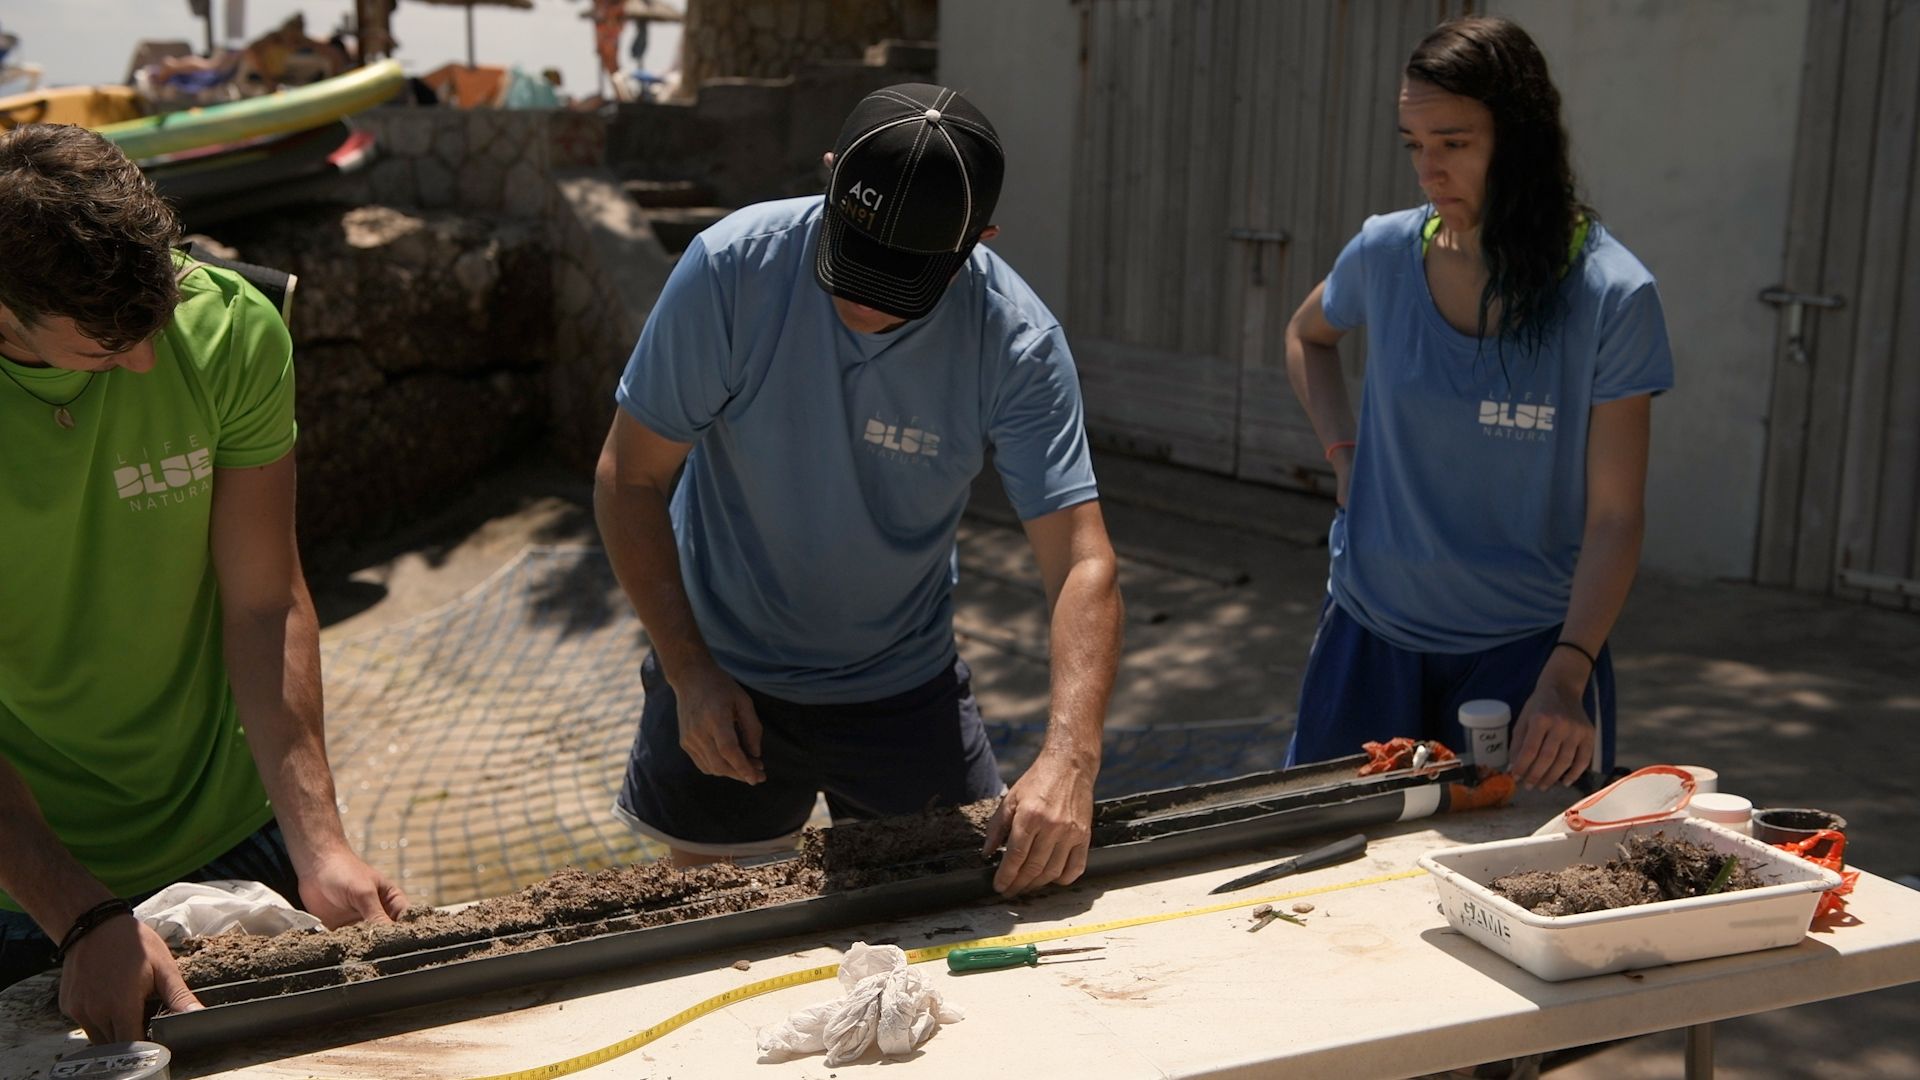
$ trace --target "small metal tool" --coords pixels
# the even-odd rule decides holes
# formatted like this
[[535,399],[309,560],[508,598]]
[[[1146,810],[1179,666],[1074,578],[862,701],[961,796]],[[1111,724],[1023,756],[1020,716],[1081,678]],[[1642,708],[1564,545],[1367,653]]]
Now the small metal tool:
[[[959,973],[994,970],[1018,966],[1038,966],[1041,957],[1097,951],[1104,947],[1098,946],[1059,948],[1042,950],[1033,945],[1018,946],[981,947],[956,949],[947,954],[947,964],[950,972]],[[1104,959],[1084,956],[1083,960]]]

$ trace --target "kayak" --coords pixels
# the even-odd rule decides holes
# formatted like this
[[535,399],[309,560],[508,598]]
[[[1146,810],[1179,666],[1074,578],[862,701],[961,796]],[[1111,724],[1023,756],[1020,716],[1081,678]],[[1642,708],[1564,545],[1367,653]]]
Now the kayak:
[[222,144],[230,144],[274,134],[311,129],[382,103],[395,94],[406,82],[399,62],[388,60],[304,86],[246,99],[163,114],[99,127],[98,131],[136,161]]
[[259,190],[280,190],[293,181],[312,176],[352,173],[367,165],[374,153],[374,139],[369,133],[354,130],[347,121],[337,120],[313,129],[234,146],[220,146],[162,164],[148,164],[141,167],[163,197],[184,214],[199,210],[209,204]]
[[136,119],[143,113],[134,90],[125,86],[101,85],[56,87],[0,97],[0,131],[32,123],[72,124],[94,127]]
[[175,206],[184,230],[199,233],[228,220],[301,204],[354,201],[343,186],[378,155],[373,134],[352,128],[351,121],[338,120],[314,129],[190,157],[184,155],[165,164],[142,163],[142,169],[167,201]]

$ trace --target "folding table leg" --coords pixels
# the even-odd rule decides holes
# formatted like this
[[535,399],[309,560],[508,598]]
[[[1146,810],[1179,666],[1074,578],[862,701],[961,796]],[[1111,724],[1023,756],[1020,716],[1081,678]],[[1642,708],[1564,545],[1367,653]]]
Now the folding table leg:
[[1685,1058],[1685,1080],[1711,1080],[1714,1074],[1714,1059],[1713,1022],[1708,1022],[1687,1027]]

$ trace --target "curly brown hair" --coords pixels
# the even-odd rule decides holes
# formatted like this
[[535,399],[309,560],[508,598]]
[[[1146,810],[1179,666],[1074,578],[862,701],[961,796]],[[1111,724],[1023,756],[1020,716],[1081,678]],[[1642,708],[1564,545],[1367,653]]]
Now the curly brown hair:
[[104,348],[120,352],[156,334],[169,320],[180,299],[170,251],[180,234],[176,215],[137,166],[113,144],[93,131],[78,126],[35,124],[0,132],[0,253],[0,302],[29,327],[49,317],[69,317],[84,335]]

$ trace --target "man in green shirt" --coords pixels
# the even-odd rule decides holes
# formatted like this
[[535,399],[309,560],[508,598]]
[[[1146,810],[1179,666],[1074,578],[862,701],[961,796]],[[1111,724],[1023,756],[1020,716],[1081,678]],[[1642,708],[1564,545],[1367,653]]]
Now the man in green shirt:
[[262,878],[331,925],[397,915],[407,904],[400,891],[351,851],[338,816],[323,735],[317,622],[296,553],[292,343],[274,307],[236,275],[186,261],[170,249],[179,231],[173,214],[138,169],[102,137],[77,127],[38,124],[0,133],[0,544],[0,986],[61,962],[61,1005],[97,1042],[141,1038],[149,998],[175,1009],[196,1007],[161,939],[126,914],[126,904],[177,880]]

